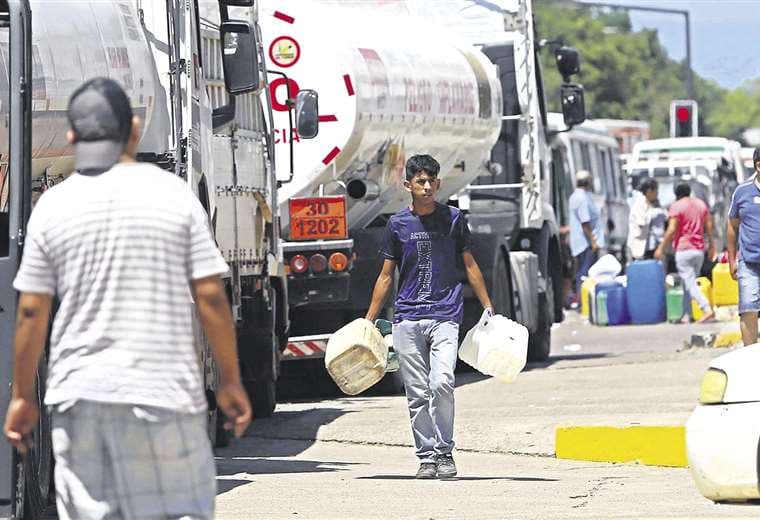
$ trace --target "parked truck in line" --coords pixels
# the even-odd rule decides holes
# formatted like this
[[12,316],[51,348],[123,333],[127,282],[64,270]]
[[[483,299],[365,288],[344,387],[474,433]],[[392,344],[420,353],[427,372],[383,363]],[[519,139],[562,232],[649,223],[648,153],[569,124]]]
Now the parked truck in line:
[[[219,246],[232,271],[225,278],[239,333],[239,348],[243,377],[259,417],[273,412],[279,335],[288,326],[278,321],[276,287],[285,283],[280,265],[275,208],[277,204],[273,152],[267,130],[268,107],[259,95],[265,61],[253,2],[241,0],[191,1],[95,0],[64,2],[53,0],[1,0],[0,5],[0,112],[7,122],[0,129],[0,383],[0,417],[4,417],[10,397],[17,295],[11,284],[22,255],[26,223],[38,194],[64,180],[73,171],[73,153],[64,138],[68,125],[65,112],[70,94],[85,80],[99,75],[115,79],[124,87],[144,127],[138,159],[153,162],[184,179],[206,209]],[[37,518],[47,503],[51,480],[52,460],[49,417],[41,405],[40,423],[34,433],[34,449],[23,457],[4,442],[0,448],[0,518]],[[196,345],[209,403],[209,435],[216,444],[225,442],[214,400],[217,371],[201,328],[196,322]],[[41,404],[45,389],[46,359],[39,366],[37,392]],[[228,7],[243,8],[232,12],[241,19],[231,19]]]
[[[549,354],[551,325],[562,317],[559,228],[555,219],[545,102],[530,1],[489,2],[487,6],[457,0],[337,1],[293,1],[286,3],[261,1],[260,18],[270,62],[270,95],[275,114],[273,131],[281,190],[282,240],[287,279],[291,329],[282,359],[287,362],[321,358],[330,334],[351,320],[365,314],[382,260],[377,253],[388,217],[410,203],[403,185],[405,159],[420,152],[432,154],[441,163],[439,201],[458,205],[467,215],[473,238],[473,251],[483,271],[497,312],[514,317],[531,330],[530,358],[545,359]],[[318,94],[319,124],[307,142],[292,123],[289,102],[305,86]],[[562,91],[567,123],[583,121],[582,88],[567,84]],[[576,51],[562,47],[556,54],[565,79],[578,70]],[[466,295],[463,332],[476,322],[481,310],[470,290]],[[341,30],[325,31],[325,22]],[[387,317],[392,313],[392,302],[388,302]]]

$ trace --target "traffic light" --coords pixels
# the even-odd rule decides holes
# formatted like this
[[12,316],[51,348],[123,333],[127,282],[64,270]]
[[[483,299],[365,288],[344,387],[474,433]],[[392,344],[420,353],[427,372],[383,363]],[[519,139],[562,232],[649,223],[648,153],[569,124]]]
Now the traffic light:
[[698,106],[696,101],[692,100],[673,100],[670,106],[670,133],[671,137],[694,137],[698,135]]

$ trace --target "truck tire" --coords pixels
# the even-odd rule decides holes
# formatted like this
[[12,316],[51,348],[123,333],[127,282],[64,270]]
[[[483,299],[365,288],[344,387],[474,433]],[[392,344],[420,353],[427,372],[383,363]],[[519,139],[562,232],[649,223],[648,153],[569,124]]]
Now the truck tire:
[[13,506],[14,519],[35,520],[41,517],[47,506],[51,488],[53,464],[53,459],[50,429],[50,417],[46,407],[42,405],[47,373],[47,355],[43,354],[37,373],[37,395],[39,414],[38,424],[32,435],[34,445],[25,457],[14,451],[16,483],[16,496]]
[[500,256],[495,262],[491,281],[492,293],[492,303],[494,307],[494,313],[512,317],[513,318],[511,278],[507,261],[501,252],[496,253]]
[[396,370],[398,371],[386,373],[382,380],[377,384],[378,392],[382,395],[399,395],[404,393],[404,383],[400,370]]
[[223,448],[229,446],[231,435],[229,431],[224,428],[225,417],[223,413],[219,408],[213,414],[214,425],[213,426],[215,430],[214,435],[213,444],[214,448]]
[[539,294],[539,319],[538,328],[536,332],[530,335],[528,349],[528,361],[545,361],[549,357],[551,349],[551,328],[554,321],[554,307],[552,302],[554,301],[554,293],[552,280],[548,279],[546,285],[545,293]]
[[253,381],[245,383],[245,387],[248,393],[253,411],[253,418],[267,418],[272,416],[276,407],[276,383],[272,378],[268,378],[261,381]]

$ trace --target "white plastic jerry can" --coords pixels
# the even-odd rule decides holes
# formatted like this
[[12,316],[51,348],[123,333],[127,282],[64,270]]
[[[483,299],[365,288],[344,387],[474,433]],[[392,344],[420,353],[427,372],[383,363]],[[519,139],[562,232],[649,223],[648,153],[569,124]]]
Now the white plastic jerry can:
[[388,347],[382,335],[372,322],[363,318],[359,318],[346,325],[333,334],[328,341],[325,357],[325,363],[328,373],[343,392],[349,395],[356,395],[364,391],[382,379],[385,374],[388,357]]

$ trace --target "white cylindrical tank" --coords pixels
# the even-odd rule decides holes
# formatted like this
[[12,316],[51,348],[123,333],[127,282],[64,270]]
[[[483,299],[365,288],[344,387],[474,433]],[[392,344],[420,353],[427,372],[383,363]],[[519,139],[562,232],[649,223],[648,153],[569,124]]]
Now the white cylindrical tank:
[[[67,144],[66,133],[69,127],[66,111],[69,95],[86,80],[98,76],[110,77],[122,85],[130,98],[135,114],[142,119],[144,128],[150,125],[157,103],[154,61],[147,44],[145,35],[132,0],[79,0],[73,3],[56,0],[31,0],[32,18],[32,54],[33,64],[32,93],[33,125],[32,174],[35,179],[47,171],[52,183],[70,173],[73,167],[73,149]],[[7,117],[9,101],[8,84],[8,31],[0,31],[0,113]],[[0,162],[7,163],[8,141],[7,124],[0,127]]]
[[501,90],[494,65],[474,47],[459,43],[401,7],[392,15],[371,9],[373,2],[344,6],[330,2],[295,0],[284,3],[271,0],[260,3],[260,16],[268,69],[287,74],[293,98],[298,89],[315,89],[319,95],[320,125],[318,137],[308,141],[289,134],[285,79],[276,74],[269,74],[275,115],[276,162],[280,179],[289,177],[289,140],[295,139],[294,179],[281,188],[278,199],[319,194],[321,185],[328,194],[347,190],[349,229],[364,227],[379,214],[399,211],[410,199],[403,186],[405,160],[413,154],[428,153],[441,163],[439,200],[444,201],[485,171],[485,165],[501,128]]

